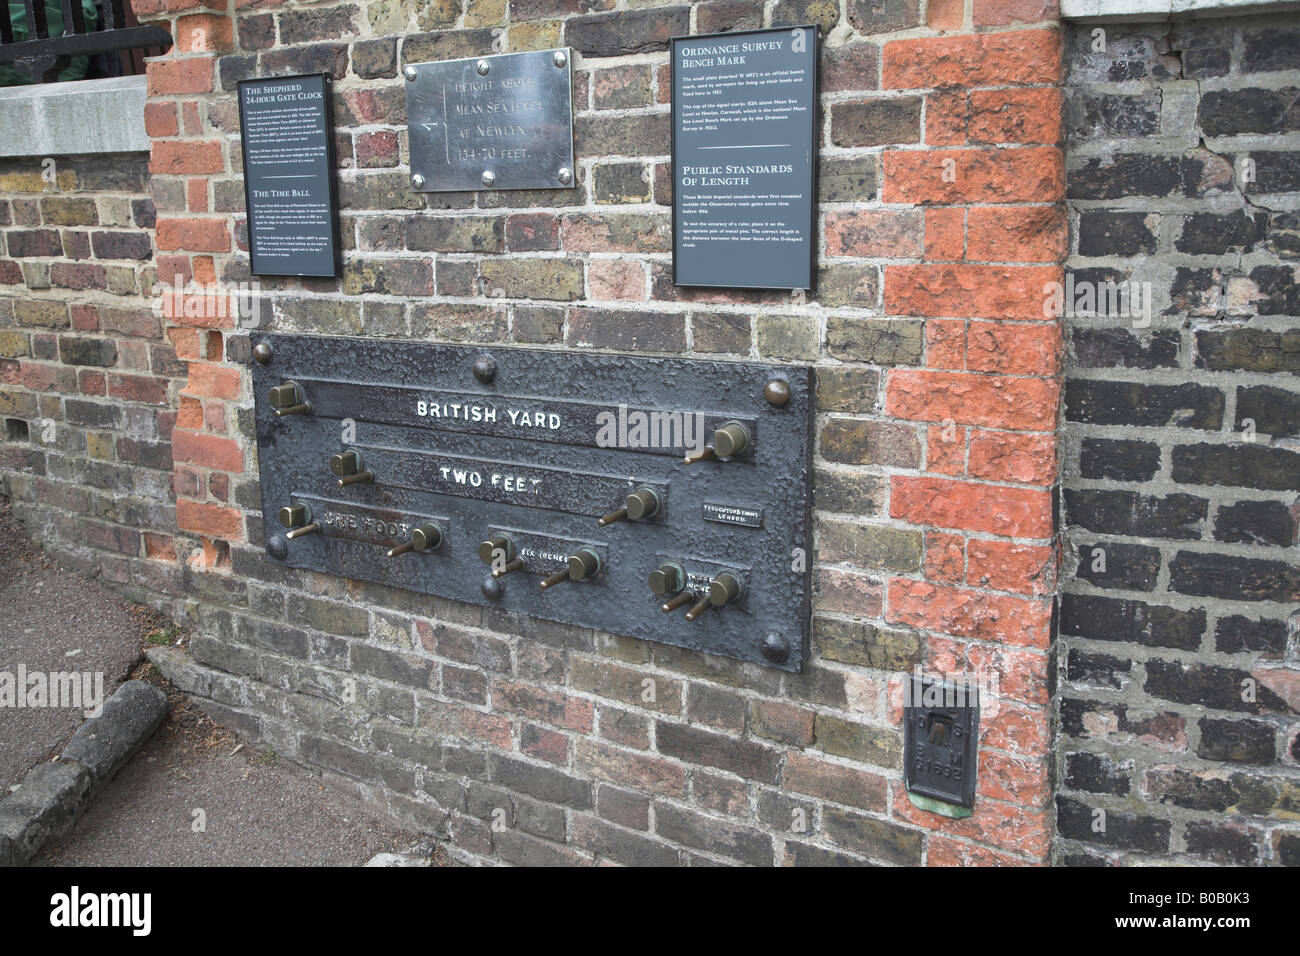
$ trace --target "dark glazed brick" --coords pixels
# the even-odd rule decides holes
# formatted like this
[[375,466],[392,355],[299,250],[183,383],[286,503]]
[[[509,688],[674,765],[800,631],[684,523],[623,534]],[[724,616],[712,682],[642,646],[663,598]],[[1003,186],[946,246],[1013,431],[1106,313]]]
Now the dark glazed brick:
[[691,763],[723,769],[743,777],[773,784],[779,780],[781,757],[780,751],[749,741],[737,740],[686,725],[659,721],[656,725],[656,736],[660,753]]
[[651,52],[666,49],[669,38],[689,34],[690,9],[686,6],[660,7],[648,10],[607,13],[569,19],[565,26],[565,41],[586,57],[608,57]]
[[1064,593],[1061,598],[1060,628],[1062,634],[1095,640],[1131,642],[1139,645],[1194,650],[1198,648],[1206,627],[1206,612],[1202,609],[1186,611],[1139,601],[1123,600],[1099,596]]
[[[1180,662],[1152,659],[1146,663],[1147,678],[1145,688],[1147,692],[1176,702],[1239,712],[1257,713],[1262,709],[1285,711],[1288,704],[1266,687],[1257,685],[1249,672],[1207,664],[1185,664]],[[1248,687],[1253,689],[1252,700],[1244,699]]]
[[1071,789],[1095,793],[1122,795],[1130,793],[1132,763],[1116,764],[1110,755],[1082,752],[1065,754],[1066,764],[1065,785]]
[[1173,494],[1163,497],[1143,496],[1131,491],[1067,488],[1064,492],[1065,509],[1070,523],[1094,532],[1144,537],[1192,540],[1200,537],[1199,524],[1207,516],[1208,500],[1193,495]]
[[1295,88],[1287,88],[1276,90],[1250,88],[1224,91],[1209,91],[1203,94],[1198,109],[1198,123],[1205,134],[1212,136],[1227,136],[1255,133],[1280,133],[1300,129],[1300,119],[1291,107],[1300,91]]
[[1243,33],[1243,47],[1242,69],[1247,72],[1262,72],[1292,70],[1300,69],[1300,29],[1279,29],[1275,26],[1266,29],[1248,30]]
[[1066,668],[1066,679],[1071,682],[1103,686],[1119,689],[1123,686],[1124,676],[1131,673],[1132,661],[1103,654],[1091,653],[1072,648],[1068,653]]
[[1197,332],[1198,366],[1214,370],[1239,370],[1261,372],[1275,372],[1282,371],[1300,373],[1300,329],[1277,332],[1260,329],[1242,328],[1229,330],[1210,330]]
[[1078,227],[1078,252],[1084,256],[1133,256],[1155,252],[1157,238],[1154,230],[1156,217],[1140,212],[1114,212],[1103,210],[1081,212]]
[[1172,823],[1153,817],[1100,808],[1104,817],[1086,803],[1059,795],[1056,799],[1058,833],[1068,839],[1126,849],[1142,850],[1150,852],[1168,852]]
[[1215,518],[1214,535],[1216,540],[1227,542],[1290,546],[1296,544],[1297,524],[1295,513],[1284,503],[1276,501],[1241,501],[1219,508]]
[[831,112],[831,143],[843,147],[859,147],[917,143],[920,138],[920,118],[922,101],[920,97],[895,97],[833,105]]
[[1089,581],[1096,587],[1149,591],[1153,590],[1160,570],[1161,558],[1159,548],[1108,541],[1078,544],[1079,561],[1075,577]]
[[1264,447],[1245,441],[1222,445],[1203,444],[1175,446],[1172,455],[1172,476],[1177,483],[1206,485],[1228,485],[1269,490],[1286,491],[1300,488],[1300,454],[1281,448]]
[[1225,653],[1254,652],[1270,657],[1281,657],[1287,647],[1288,625],[1284,620],[1256,619],[1235,615],[1219,619],[1215,628],[1216,650]]
[[1112,368],[1121,367],[1147,369],[1166,367],[1177,367],[1181,334],[1175,329],[1163,329],[1145,333],[1124,328],[1104,327],[1075,327],[1071,332],[1074,352],[1080,366],[1094,368]]
[[919,26],[921,22],[919,0],[848,0],[848,14],[850,22],[860,32],[867,35],[875,33],[887,33]]
[[773,850],[770,836],[732,823],[664,804],[656,804],[656,832],[669,840],[756,866],[770,866],[773,862]]
[[923,842],[922,834],[918,831],[901,827],[896,824],[835,807],[825,806],[823,810],[823,828],[829,840],[853,852],[903,866],[920,865]]
[[1258,862],[1260,852],[1257,834],[1239,826],[1223,825],[1210,821],[1193,821],[1188,824],[1185,833],[1185,838],[1188,852],[1223,865],[1246,865]]
[[1143,385],[1138,383],[1072,379],[1065,382],[1066,419],[1088,424],[1163,426],[1216,430],[1222,426],[1224,407],[1224,395],[1219,389],[1190,383],[1177,385]]
[[697,33],[704,34],[741,30],[755,29],[762,26],[763,9],[750,0],[716,0],[716,2],[701,3],[696,8]]
[[1080,475],[1085,478],[1111,479],[1125,481],[1149,481],[1159,469],[1160,449],[1156,443],[1133,440],[1093,438],[1084,438],[1081,443],[1079,461]]
[[1186,218],[1181,234],[1175,244],[1177,251],[1192,254],[1224,255],[1231,251],[1250,252],[1266,233],[1268,222],[1268,215],[1263,212],[1247,215],[1243,210],[1228,214],[1196,213]]
[[1134,95],[1096,93],[1086,88],[1072,87],[1068,104],[1069,120],[1069,135],[1073,142],[1101,137],[1146,136],[1157,132],[1159,128],[1160,93],[1155,91]]
[[1180,551],[1170,563],[1170,589],[1189,595],[1217,597],[1229,600],[1295,602],[1300,600],[1300,567],[1283,561],[1266,560],[1209,553]]
[[1201,739],[1196,755],[1204,759],[1228,762],[1258,764],[1272,764],[1276,758],[1275,731],[1272,725],[1254,720],[1227,720],[1207,717],[1198,721]]
[[1293,437],[1300,433],[1300,392],[1266,386],[1238,388],[1237,395],[1236,427],[1238,431],[1244,430],[1247,419],[1253,423],[1256,434],[1272,438]]
[[1146,196],[1161,197],[1180,193],[1183,185],[1183,164],[1178,158],[1138,154],[1122,154],[1104,159],[1091,157],[1080,167],[1069,171],[1067,175],[1067,196],[1072,199],[1113,199],[1129,196]]

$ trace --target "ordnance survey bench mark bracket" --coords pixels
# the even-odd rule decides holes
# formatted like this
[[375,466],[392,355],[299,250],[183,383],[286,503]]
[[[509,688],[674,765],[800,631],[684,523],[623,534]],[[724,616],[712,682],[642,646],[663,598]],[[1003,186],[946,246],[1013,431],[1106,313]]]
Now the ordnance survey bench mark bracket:
[[[809,367],[504,348],[487,348],[266,333],[253,338],[270,346],[270,360],[252,366],[265,541],[268,560],[796,671],[801,670],[809,640],[812,371]],[[542,590],[536,565],[494,576],[478,548],[501,528],[565,543],[596,543],[600,568]],[[700,413],[704,439],[725,444],[722,428],[751,439],[731,457],[684,463],[685,448],[637,447],[636,415],[640,411]],[[666,556],[676,556],[689,602],[667,614],[647,582]],[[328,502],[320,529],[287,537],[279,509],[299,503],[319,511]],[[422,520],[438,522],[440,546],[386,558]],[[642,518],[598,525],[637,491],[660,506]],[[272,387],[297,384],[305,410],[280,415],[267,399]],[[329,459],[347,451],[363,473],[340,479]],[[613,418],[620,427],[598,439],[597,427]],[[720,577],[709,605],[709,576]],[[600,447],[612,435],[623,447]]]

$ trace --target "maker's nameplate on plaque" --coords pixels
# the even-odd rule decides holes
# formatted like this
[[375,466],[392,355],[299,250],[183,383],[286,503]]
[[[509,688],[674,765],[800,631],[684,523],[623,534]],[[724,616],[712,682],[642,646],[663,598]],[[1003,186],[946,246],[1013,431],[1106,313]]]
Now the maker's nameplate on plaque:
[[573,188],[576,178],[574,163],[570,49],[558,49],[496,55],[432,63],[408,64],[404,69],[409,137],[412,188],[418,192],[501,189]]

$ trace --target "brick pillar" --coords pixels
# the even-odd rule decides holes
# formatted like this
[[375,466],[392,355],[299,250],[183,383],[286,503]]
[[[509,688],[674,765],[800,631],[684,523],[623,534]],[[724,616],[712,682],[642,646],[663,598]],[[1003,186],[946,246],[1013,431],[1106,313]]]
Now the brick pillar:
[[[915,809],[897,782],[892,804],[898,816],[935,832],[928,841],[929,864],[1014,862],[997,851],[942,837],[946,833],[1044,861],[1050,844],[1048,735],[1054,599],[1058,554],[1053,516],[1061,341],[1059,318],[1044,315],[1045,285],[1061,281],[1067,244],[1062,148],[1061,36],[1050,22],[1001,27],[1008,22],[1051,17],[1056,3],[930,3],[930,25],[946,35],[886,42],[881,52],[881,109],[925,104],[920,140],[883,151],[881,198],[886,210],[829,216],[825,230],[830,255],[920,256],[920,264],[886,264],[883,297],[887,316],[925,318],[925,357],[921,368],[891,368],[885,380],[885,410],[892,417],[925,425],[923,465],[894,472],[889,479],[889,516],[924,530],[923,573],[889,578],[885,583],[884,619],[923,631],[926,670],[995,675],[1000,684],[997,715],[984,715],[975,815],[958,822]],[[923,241],[901,251],[893,226],[900,216],[924,216]]]
[[229,542],[244,539],[243,513],[230,506],[230,475],[244,472],[244,452],[233,436],[235,414],[230,404],[243,395],[239,370],[223,366],[227,330],[234,328],[237,309],[209,290],[217,279],[213,255],[232,252],[232,238],[227,215],[214,215],[212,181],[228,171],[223,138],[208,110],[220,54],[233,50],[233,12],[218,0],[208,4],[194,0],[131,0],[138,18],[167,24],[176,40],[171,52],[147,64],[148,96],[146,123],[151,140],[151,186],[158,212],[156,235],[158,279],[165,289],[162,302],[167,336],[188,368],[188,378],[179,396],[173,443],[177,530],[198,536],[203,546],[192,557],[193,565],[210,567],[226,562]]

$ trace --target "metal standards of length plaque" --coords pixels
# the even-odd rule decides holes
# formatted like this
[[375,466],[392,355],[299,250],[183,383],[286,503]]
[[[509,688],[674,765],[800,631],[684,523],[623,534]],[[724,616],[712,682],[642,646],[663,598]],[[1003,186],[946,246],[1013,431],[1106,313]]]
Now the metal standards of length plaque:
[[573,53],[567,47],[549,50],[495,55],[431,63],[409,64],[404,67],[410,152],[411,186],[416,192],[569,188],[576,184],[573,145],[571,66]]

